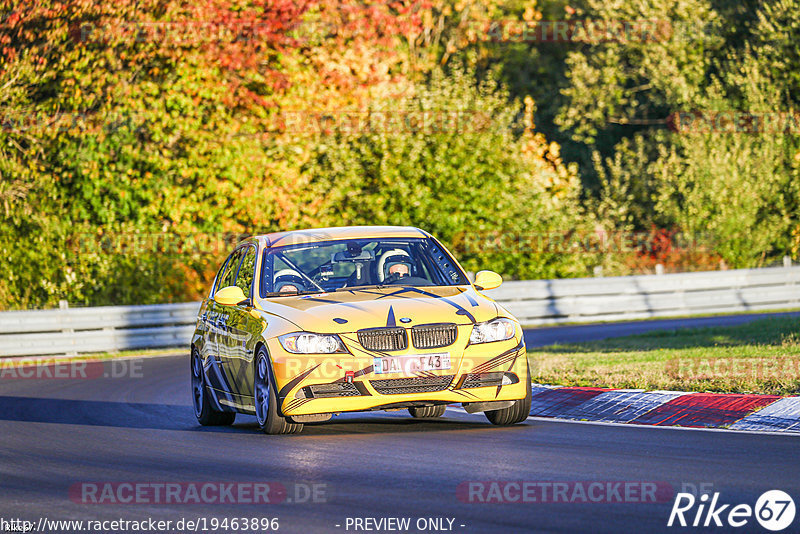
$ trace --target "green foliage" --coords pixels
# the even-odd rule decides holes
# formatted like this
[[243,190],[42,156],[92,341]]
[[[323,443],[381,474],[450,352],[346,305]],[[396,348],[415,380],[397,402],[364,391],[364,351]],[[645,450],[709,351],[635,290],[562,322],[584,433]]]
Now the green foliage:
[[[516,0],[350,3],[342,1],[237,0],[194,3],[153,0],[112,2],[11,0],[0,14],[0,213],[0,308],[55,306],[60,298],[75,304],[150,303],[198,298],[236,236],[294,228],[350,224],[413,224],[429,230],[451,247],[468,270],[490,268],[516,278],[583,276],[595,265],[604,265],[607,274],[629,273],[631,257],[546,248],[561,239],[607,231],[678,231],[714,246],[694,267],[725,261],[733,268],[769,264],[785,254],[800,254],[800,138],[794,133],[673,132],[668,129],[670,113],[691,111],[776,113],[795,111],[800,101],[800,0],[541,1],[532,3]],[[488,32],[492,22],[562,20],[659,21],[654,39],[572,43],[493,39]],[[371,128],[329,128],[318,122],[326,114],[370,117]],[[289,131],[278,126],[287,111],[306,117],[311,131]],[[437,130],[431,122],[449,115],[458,119]]]
[[[0,206],[5,214],[0,223],[0,251],[7,260],[0,265],[0,308],[54,306],[60,298],[78,304],[151,303],[194,299],[205,289],[207,281],[224,249],[182,251],[180,245],[166,249],[163,241],[202,233],[212,237],[224,232],[241,232],[267,220],[280,220],[277,204],[266,194],[257,209],[243,209],[253,196],[282,186],[265,170],[275,166],[270,139],[240,134],[240,129],[252,118],[248,112],[227,107],[232,87],[214,64],[202,61],[203,41],[188,43],[177,60],[176,49],[164,41],[143,39],[105,29],[108,21],[121,20],[136,23],[166,16],[157,5],[141,5],[137,13],[127,1],[106,8],[75,2],[57,12],[26,5],[0,32],[0,38],[15,45],[0,54],[0,94],[3,100],[4,129],[0,132]],[[63,16],[69,24],[47,24]],[[97,35],[82,29],[90,22]]]
[[758,2],[749,10],[743,6],[699,0],[675,0],[651,4],[627,2],[613,4],[592,0],[586,6],[588,15],[613,20],[670,20],[672,32],[652,42],[612,42],[570,52],[568,62],[570,86],[563,91],[569,103],[562,108],[558,123],[574,132],[575,139],[592,144],[596,138],[619,133],[618,125],[631,125],[626,136],[619,138],[611,155],[596,151],[593,162],[602,187],[597,214],[607,227],[630,229],[655,225],[680,228],[692,237],[710,236],[717,252],[732,267],[749,267],[767,264],[793,251],[793,234],[800,225],[800,182],[797,175],[800,146],[796,131],[749,133],[693,130],[668,132],[668,114],[699,110],[708,117],[725,111],[777,114],[794,110],[797,104],[795,46],[788,44],[798,37],[797,1]]
[[[475,88],[471,73],[456,69],[446,74],[437,70],[427,85],[418,88],[413,96],[400,100],[380,102],[370,112],[373,117],[419,117],[442,110],[466,119],[436,132],[416,131],[412,128],[386,128],[379,122],[375,128],[320,138],[302,173],[309,178],[310,210],[325,224],[411,224],[427,229],[459,253],[464,267],[471,270],[493,269],[507,276],[527,278],[566,276],[587,272],[578,255],[533,253],[525,248],[529,239],[568,228],[581,228],[576,169],[562,164],[556,149],[515,119],[521,104],[508,101],[507,93],[490,80]],[[493,244],[493,237],[504,237],[502,244]]]
[[[407,131],[369,135],[346,141],[324,133],[313,138],[274,127],[284,111],[318,112],[313,106],[400,109],[389,97],[393,83],[414,62],[421,77],[436,61],[417,61],[426,54],[415,37],[432,18],[407,6],[377,3],[354,10],[337,0],[314,1],[301,8],[288,1],[243,0],[195,4],[125,0],[107,5],[71,0],[50,6],[28,0],[20,0],[9,6],[11,15],[0,29],[0,93],[5,127],[0,132],[0,204],[5,215],[0,224],[0,250],[7,259],[0,266],[0,308],[55,306],[60,299],[84,305],[161,302],[193,299],[202,294],[231,243],[227,236],[330,224],[390,223],[421,225],[452,243],[465,232],[524,232],[572,225],[577,213],[576,170],[561,164],[557,148],[527,127],[513,134],[508,128],[520,106],[507,104],[508,95],[490,80],[477,91],[471,79],[457,72],[451,84],[439,74],[431,89],[415,84],[413,75],[403,85],[417,110],[467,111],[471,127],[485,114],[491,117],[492,132],[421,134]],[[582,271],[572,259],[495,255],[483,262],[474,253],[465,257],[469,268],[490,265],[510,276],[561,275]],[[212,246],[198,249],[186,245],[195,236]],[[305,15],[316,21],[308,34]],[[242,39],[216,39],[227,32]]]

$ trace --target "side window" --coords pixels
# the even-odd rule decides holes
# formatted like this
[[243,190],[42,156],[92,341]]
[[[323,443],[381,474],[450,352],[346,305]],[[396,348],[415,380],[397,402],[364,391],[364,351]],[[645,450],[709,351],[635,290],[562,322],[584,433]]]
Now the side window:
[[256,249],[255,247],[250,246],[245,249],[246,253],[241,263],[236,280],[235,285],[241,288],[243,292],[246,296],[251,296],[251,289],[254,276],[255,267]]
[[221,282],[227,267],[229,258],[224,261],[217,274],[215,278],[215,282],[212,288],[211,297],[222,287]]
[[217,290],[234,285],[235,278],[242,253],[242,249],[238,249],[230,256],[222,275],[218,282],[216,290]]

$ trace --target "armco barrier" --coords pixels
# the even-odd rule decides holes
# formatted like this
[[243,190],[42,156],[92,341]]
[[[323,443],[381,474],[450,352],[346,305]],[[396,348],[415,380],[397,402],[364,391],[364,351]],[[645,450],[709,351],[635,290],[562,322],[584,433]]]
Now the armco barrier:
[[654,275],[526,281],[510,281],[487,293],[505,307],[525,325],[534,325],[573,322],[593,322],[763,310],[800,308],[800,267],[781,267],[775,268],[749,269]]
[[[616,277],[526,281],[510,281],[486,293],[503,305],[525,325],[533,325],[569,322],[593,322],[715,313],[800,308],[800,267],[773,268]],[[187,347],[195,326],[198,302],[141,306],[120,306],[0,312],[0,356],[21,356],[63,354],[168,347]]]
[[179,346],[187,347],[195,326],[199,303],[189,303],[133,306],[117,306],[0,312],[0,356],[22,356],[111,351]]

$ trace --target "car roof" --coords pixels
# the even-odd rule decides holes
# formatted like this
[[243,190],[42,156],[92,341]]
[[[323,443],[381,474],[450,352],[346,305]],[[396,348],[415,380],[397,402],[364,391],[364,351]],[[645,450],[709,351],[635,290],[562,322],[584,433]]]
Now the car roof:
[[309,229],[279,232],[254,236],[263,246],[268,247],[336,240],[387,238],[423,238],[432,237],[428,233],[418,228],[409,226],[346,226],[342,227],[336,227]]

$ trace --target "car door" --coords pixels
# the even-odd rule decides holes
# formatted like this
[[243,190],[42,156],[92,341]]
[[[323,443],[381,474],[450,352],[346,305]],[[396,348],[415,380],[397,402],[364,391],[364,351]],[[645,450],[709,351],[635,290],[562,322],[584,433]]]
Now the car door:
[[[216,302],[212,293],[209,300],[207,315],[209,356],[205,367],[206,371],[207,383],[216,391],[219,402],[224,405],[231,405],[232,390],[229,370],[225,366],[225,354],[229,351],[228,328],[228,323],[230,319],[231,306],[225,306]],[[244,249],[239,248],[230,255],[215,285],[214,292],[234,284]]]
[[204,361],[217,356],[216,344],[216,314],[214,311],[214,302],[213,298],[217,290],[223,287],[219,284],[226,275],[231,256],[228,256],[223,262],[214,280],[208,297],[203,301],[199,316],[202,327],[202,333],[203,341],[200,353],[203,360]]
[[252,367],[255,345],[263,328],[262,319],[260,315],[254,312],[253,303],[255,287],[254,283],[257,252],[256,246],[249,245],[244,248],[244,252],[234,284],[241,289],[247,298],[245,302],[239,305],[229,306],[228,335],[228,351],[221,355],[238,403],[244,405],[252,404],[252,390],[253,386]]

